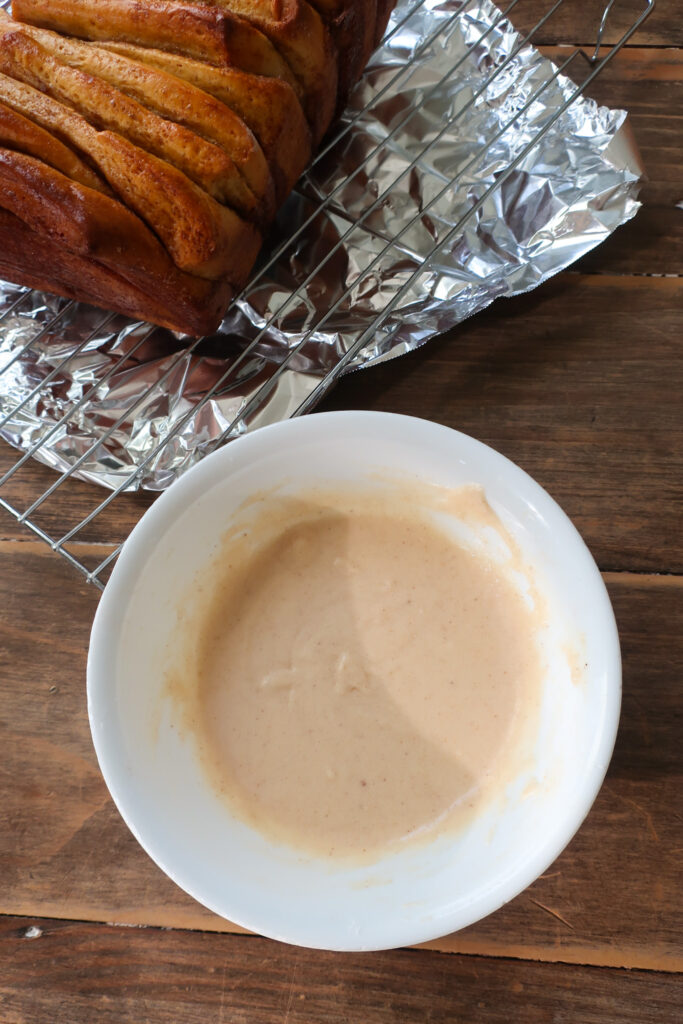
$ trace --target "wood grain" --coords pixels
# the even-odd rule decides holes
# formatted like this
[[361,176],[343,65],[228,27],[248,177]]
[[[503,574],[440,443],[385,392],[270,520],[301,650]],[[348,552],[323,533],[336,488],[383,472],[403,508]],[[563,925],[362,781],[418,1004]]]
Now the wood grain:
[[100,925],[8,918],[0,921],[0,1011],[4,1024],[48,1024],[59,1006],[59,1019],[74,1024],[139,1024],[205,1024],[206,1020],[242,1024],[346,1024],[351,1021],[373,1024],[413,1021],[507,1024],[518,1020],[528,1024],[608,1024],[673,1024],[679,1020],[681,981],[675,976],[635,971],[621,971],[399,951],[364,955],[330,954],[289,947],[254,937],[115,928]]
[[[222,930],[233,926],[210,914],[175,887],[147,858],[119,817],[108,796],[91,747],[85,706],[85,655],[97,594],[40,544],[5,542],[0,548],[0,721],[4,722],[0,782],[0,913]],[[679,685],[674,667],[683,657],[680,623],[683,610],[683,579],[618,575],[607,577],[621,632],[624,661],[624,696],[621,728],[608,779],[585,825],[555,865],[528,890],[489,919],[435,944],[440,949],[558,961],[674,970],[683,968],[678,882],[683,833],[679,796],[682,778]]]
[[[534,43],[566,43],[594,45],[597,37],[597,31],[607,0],[566,0],[534,37]],[[683,46],[683,31],[678,0],[656,0],[656,5],[652,13],[632,38],[632,43],[641,46]],[[605,43],[614,44],[632,26],[638,15],[646,6],[645,0],[622,0],[615,4],[609,16],[603,38]],[[529,31],[553,6],[552,0],[522,0],[510,15],[515,27],[522,31]],[[498,3],[500,9],[506,9],[508,4]]]

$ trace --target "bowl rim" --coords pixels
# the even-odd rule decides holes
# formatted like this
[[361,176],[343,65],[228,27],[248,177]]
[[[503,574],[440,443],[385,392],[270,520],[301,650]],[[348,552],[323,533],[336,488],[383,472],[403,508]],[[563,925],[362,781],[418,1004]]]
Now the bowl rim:
[[[401,414],[359,410],[315,413],[265,426],[240,437],[202,459],[156,499],[145,512],[124,543],[94,616],[87,662],[87,708],[93,743],[102,775],[113,800],[126,825],[149,856],[174,883],[208,909],[246,929],[283,941],[313,948],[343,951],[381,950],[431,941],[479,921],[521,893],[549,867],[577,832],[591,808],[603,782],[615,744],[621,705],[621,657],[616,621],[603,578],[581,535],[561,507],[528,473],[505,456],[472,437],[436,422]],[[564,541],[573,544],[586,572],[586,583],[601,606],[603,624],[608,628],[603,640],[608,671],[602,721],[591,746],[590,771],[584,772],[580,790],[549,840],[541,843],[515,872],[487,890],[477,901],[429,920],[394,924],[385,929],[376,921],[371,942],[366,933],[355,938],[347,934],[335,935],[333,914],[324,940],[297,927],[291,931],[271,927],[257,915],[231,912],[193,884],[188,884],[152,835],[146,835],[128,811],[122,778],[122,757],[113,746],[111,733],[101,712],[104,696],[115,680],[113,651],[133,588],[159,538],[188,510],[187,495],[199,485],[206,488],[220,483],[249,452],[268,451],[272,442],[290,433],[289,444],[308,433],[322,420],[368,426],[400,420],[402,428],[443,432],[475,453],[484,451],[512,469],[533,500],[550,510],[564,531]]]

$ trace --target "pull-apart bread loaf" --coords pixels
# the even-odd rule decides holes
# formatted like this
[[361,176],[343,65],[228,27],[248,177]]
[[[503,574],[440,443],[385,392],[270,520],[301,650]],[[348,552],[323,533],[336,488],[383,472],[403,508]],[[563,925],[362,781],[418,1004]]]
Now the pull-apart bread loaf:
[[247,282],[268,225],[363,70],[388,17],[388,0],[33,0],[13,0],[12,17],[0,10],[0,277],[87,302],[195,335],[215,330],[232,296]]

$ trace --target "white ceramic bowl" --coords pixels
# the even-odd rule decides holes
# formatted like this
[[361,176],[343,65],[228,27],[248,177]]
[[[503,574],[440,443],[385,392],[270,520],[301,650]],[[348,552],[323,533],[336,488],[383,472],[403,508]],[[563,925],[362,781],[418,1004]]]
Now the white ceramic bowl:
[[[267,427],[234,441],[187,473],[150,508],[126,542],[95,616],[88,663],[88,706],[94,743],[105,781],[126,823],[151,857],[182,888],[213,911],[256,932],[300,945],[340,950],[369,950],[422,942],[469,925],[506,903],[546,870],[577,830],[598,792],[612,752],[619,715],[621,685],[619,643],[613,614],[600,574],[575,528],[550,496],[517,466],[481,443],[442,426],[409,417],[367,412],[342,412],[308,416]],[[333,866],[275,845],[234,818],[206,782],[193,748],[166,703],[161,714],[160,651],[177,622],[178,607],[230,521],[231,514],[249,495],[285,481],[292,491],[320,483],[367,479],[379,470],[447,486],[480,483],[489,502],[538,574],[551,607],[556,651],[544,688],[538,733],[525,770],[508,785],[504,798],[487,808],[457,837],[444,837],[365,866]],[[581,651],[582,677],[577,683],[562,655],[568,644]]]

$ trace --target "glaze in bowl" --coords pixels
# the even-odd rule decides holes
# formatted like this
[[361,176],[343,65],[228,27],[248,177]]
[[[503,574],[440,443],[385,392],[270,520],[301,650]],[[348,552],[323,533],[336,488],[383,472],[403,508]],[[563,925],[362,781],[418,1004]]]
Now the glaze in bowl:
[[[546,870],[578,829],[600,789],[613,748],[620,710],[621,670],[618,637],[612,609],[598,569],[575,528],[551,497],[517,466],[485,445],[443,426],[409,417],[367,412],[337,412],[289,420],[248,434],[208,457],[178,480],[145,514],[125,544],[99,606],[93,627],[88,663],[88,706],[93,739],[103,776],[124,820],[149,855],[179,886],[211,910],[248,929],[297,945],[338,950],[372,950],[424,942],[472,924],[514,897]],[[271,841],[236,818],[208,783],[195,748],[164,695],[163,652],[178,625],[186,598],[215,553],[235,511],[256,494],[280,485],[293,494],[320,484],[360,484],[392,477],[446,487],[477,484],[533,570],[547,603],[548,657],[538,722],[517,775],[458,834],[442,835],[364,864],[323,860]]]

